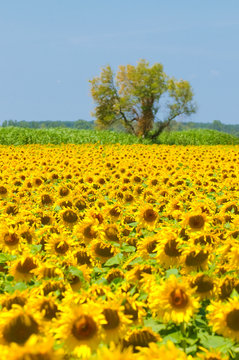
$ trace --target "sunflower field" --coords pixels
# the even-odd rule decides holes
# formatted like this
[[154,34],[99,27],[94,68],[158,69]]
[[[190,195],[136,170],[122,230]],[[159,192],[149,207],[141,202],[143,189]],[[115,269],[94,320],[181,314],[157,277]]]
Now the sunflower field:
[[77,359],[106,360],[186,359],[213,360],[239,359],[239,171],[239,146],[191,146],[95,144],[66,145],[44,145],[37,144],[21,146],[0,145],[0,351],[2,360],[73,360]]

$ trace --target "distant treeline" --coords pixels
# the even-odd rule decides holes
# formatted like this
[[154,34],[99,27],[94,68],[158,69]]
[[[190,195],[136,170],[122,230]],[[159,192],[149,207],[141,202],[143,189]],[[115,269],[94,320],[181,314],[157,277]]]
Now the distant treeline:
[[55,128],[66,128],[79,129],[83,129],[87,130],[94,129],[94,121],[88,121],[80,119],[76,121],[52,121],[48,120],[42,121],[27,121],[23,120],[19,121],[15,120],[7,120],[3,121],[2,126],[2,127],[6,127],[13,126],[11,127],[30,128],[34,129]]
[[218,120],[214,120],[214,121],[210,123],[194,122],[178,122],[174,121],[171,125],[170,130],[177,131],[181,131],[195,129],[205,129],[216,130],[222,132],[228,133],[232,135],[237,136],[239,137],[239,124],[224,124],[220,121]]
[[[63,128],[80,129],[91,130],[95,129],[95,125],[94,121],[88,121],[80,119],[76,121],[52,121],[48,120],[44,121],[27,121],[23,120],[19,121],[15,120],[6,120],[2,122],[2,127],[6,127],[13,126],[11,127],[30,128],[34,129],[55,128]],[[220,120],[215,120],[211,123],[191,122],[180,122],[172,121],[171,125],[169,130],[174,131],[182,131],[196,129],[208,129],[215,130],[231,134],[239,137],[239,124],[222,124]],[[123,126],[118,125],[116,126],[112,126],[109,130],[124,132],[125,130]]]

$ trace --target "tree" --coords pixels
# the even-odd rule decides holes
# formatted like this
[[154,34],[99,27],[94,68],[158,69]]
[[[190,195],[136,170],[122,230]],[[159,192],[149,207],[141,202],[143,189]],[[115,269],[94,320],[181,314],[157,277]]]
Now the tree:
[[[140,136],[155,138],[175,119],[181,115],[190,115],[196,111],[196,107],[193,101],[193,93],[190,85],[188,81],[170,78],[164,73],[162,64],[157,63],[150,67],[146,60],[140,60],[136,66],[131,65],[123,66],[119,66],[116,76],[109,65],[102,69],[101,75],[90,80],[91,86],[91,93],[96,106],[93,114],[96,118],[96,124],[98,128],[108,128],[114,124],[121,123],[131,133]],[[160,100],[164,97],[164,107],[166,111],[165,117],[161,120],[157,121],[156,115],[161,108]]]

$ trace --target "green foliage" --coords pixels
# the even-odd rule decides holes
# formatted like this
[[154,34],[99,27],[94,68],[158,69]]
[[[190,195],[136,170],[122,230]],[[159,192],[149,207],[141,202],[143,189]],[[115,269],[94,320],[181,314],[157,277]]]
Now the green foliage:
[[[182,80],[178,81],[173,78],[170,78],[164,73],[162,64],[157,63],[150,67],[148,62],[144,60],[140,60],[136,66],[131,65],[123,66],[119,66],[116,76],[109,65],[102,69],[100,76],[94,78],[90,81],[91,85],[91,93],[96,105],[95,110],[93,114],[96,118],[96,123],[99,128],[106,129],[115,124],[121,123],[129,133],[150,138],[154,138],[165,129],[169,125],[171,121],[181,115],[187,116],[196,111],[196,107],[193,101],[193,93],[189,82]],[[153,134],[149,132],[153,130],[157,112],[161,106],[160,102],[161,98],[165,93],[168,99],[164,105],[166,112],[164,120],[160,122],[156,130]]]
[[[105,131],[79,130],[62,128],[50,129],[26,129],[14,127],[8,127],[6,128],[0,128],[0,144],[5,145],[45,144],[82,144],[87,143],[110,144],[141,144],[149,145],[153,143],[151,140],[139,138],[133,135],[121,132]],[[190,131],[168,132],[164,132],[154,141],[159,144],[176,145],[234,145],[239,144],[239,138],[233,136],[225,133],[211,130],[188,130]]]
[[24,128],[40,129],[51,128],[62,128],[83,129],[94,129],[94,121],[88,121],[80,119],[76,121],[52,121],[48,120],[44,121],[27,121],[23,120],[19,121],[15,120],[7,120],[3,121],[2,126],[3,127],[8,127],[10,126]]
[[174,145],[234,145],[239,144],[239,138],[231,135],[214,130],[190,130],[186,131],[181,131],[163,132],[157,139],[157,143],[161,144]]
[[145,139],[140,139],[135,136],[128,134],[109,131],[76,130],[72,129],[63,129],[59,128],[53,129],[26,129],[14,127],[8,127],[6,128],[0,128],[0,144],[5,145],[14,145],[37,144],[68,144],[66,143],[75,144],[93,143],[106,144],[135,144],[139,143],[148,144],[151,142]]

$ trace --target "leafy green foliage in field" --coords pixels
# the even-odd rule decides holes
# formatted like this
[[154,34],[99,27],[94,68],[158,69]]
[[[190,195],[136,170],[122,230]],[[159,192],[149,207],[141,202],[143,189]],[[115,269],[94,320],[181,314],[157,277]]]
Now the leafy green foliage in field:
[[5,145],[13,145],[36,144],[59,144],[63,143],[76,144],[92,143],[109,144],[113,144],[117,143],[122,144],[133,144],[140,143],[147,144],[151,143],[147,140],[143,140],[134,136],[129,134],[106,131],[78,130],[61,128],[51,129],[22,129],[14,127],[10,127],[6,128],[0,128],[0,144]]
[[[120,132],[106,131],[81,130],[61,128],[51,129],[29,129],[13,127],[8,127],[6,128],[0,128],[0,144],[5,145],[43,144],[80,144],[89,143],[112,144],[118,143],[121,144],[136,144],[140,143],[145,144],[153,144],[149,139],[144,139],[128,134]],[[188,131],[180,131],[164,132],[157,138],[156,143],[160,144],[173,145],[232,145],[239,144],[239,138],[233,136],[225,133],[212,130],[190,130]]]
[[164,132],[158,137],[157,142],[161,144],[174,145],[234,145],[239,144],[239,138],[232,135],[214,130],[206,130],[199,129],[201,130],[176,131],[168,132]]

